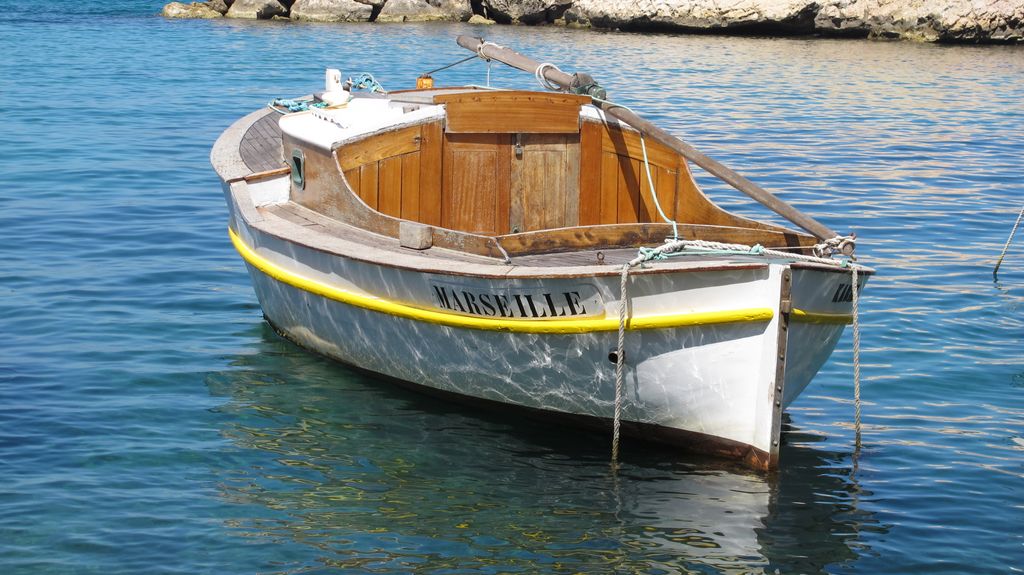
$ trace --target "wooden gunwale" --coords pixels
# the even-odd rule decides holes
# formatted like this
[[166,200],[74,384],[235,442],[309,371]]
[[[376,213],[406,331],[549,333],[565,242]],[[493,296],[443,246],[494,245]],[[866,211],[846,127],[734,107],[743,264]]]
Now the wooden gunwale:
[[[530,266],[508,265],[497,259],[485,263],[454,259],[459,253],[441,249],[434,255],[409,250],[396,245],[386,245],[380,241],[369,244],[348,239],[344,233],[329,233],[294,223],[280,217],[267,208],[258,208],[259,213],[264,216],[263,222],[245,221],[247,227],[282,241],[294,244],[313,251],[392,269],[405,270],[457,277],[476,277],[490,279],[564,279],[617,276],[621,274],[621,266],[608,264],[587,266],[557,267],[555,263],[549,266]],[[675,273],[728,271],[766,269],[769,262],[732,262],[714,260],[702,262],[664,261],[653,267],[635,269],[630,275],[653,275]],[[339,223],[356,235],[365,230]],[[300,231],[303,235],[316,234],[318,242],[297,236]],[[447,268],[437,264],[458,264]],[[389,239],[377,236],[378,240]]]

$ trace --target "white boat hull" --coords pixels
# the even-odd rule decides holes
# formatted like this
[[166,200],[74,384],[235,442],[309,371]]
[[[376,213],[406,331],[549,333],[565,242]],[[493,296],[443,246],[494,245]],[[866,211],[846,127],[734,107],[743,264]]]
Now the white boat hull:
[[[255,290],[267,320],[280,332],[305,348],[374,373],[462,398],[564,417],[586,425],[607,427],[615,408],[615,366],[608,353],[616,348],[617,331],[604,329],[579,333],[539,333],[470,328],[408,318],[354,305],[296,284],[295,276],[314,284],[418,308],[451,312],[454,306],[440,295],[513,293],[557,294],[586,292],[572,302],[595,317],[614,322],[617,317],[620,276],[616,273],[597,277],[533,279],[439,274],[363,261],[302,246],[250,227],[240,213],[231,219],[242,251],[249,247],[253,255],[246,257]],[[777,450],[782,409],[800,393],[828,357],[842,333],[843,323],[791,323],[783,312],[784,276],[791,273],[787,262],[733,269],[633,274],[630,279],[629,298],[631,319],[670,314],[695,315],[742,309],[769,311],[752,319],[626,331],[623,428],[628,435],[683,445],[694,451],[743,458],[757,467],[771,467]],[[823,309],[845,273],[798,270],[792,296],[808,309]],[[566,311],[564,302],[550,308],[538,294],[533,311],[524,305],[528,318]],[[457,316],[488,315],[481,304],[476,311],[462,298],[467,313],[453,312]],[[828,312],[848,312],[848,304],[842,303]],[[777,384],[778,373],[785,373],[782,385]]]

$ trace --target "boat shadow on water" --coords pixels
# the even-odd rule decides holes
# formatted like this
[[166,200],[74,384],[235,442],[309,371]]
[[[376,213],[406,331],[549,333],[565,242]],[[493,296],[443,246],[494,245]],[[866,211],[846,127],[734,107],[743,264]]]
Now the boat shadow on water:
[[768,477],[734,464],[679,454],[668,448],[633,442],[624,443],[620,472],[610,473],[607,436],[459,406],[383,383],[339,364],[312,356],[281,338],[267,325],[244,335],[255,340],[250,353],[231,358],[232,368],[206,377],[211,394],[226,399],[214,417],[228,444],[217,468],[220,497],[230,505],[225,527],[236,535],[275,544],[275,570],[290,572],[324,567],[386,572],[439,569],[547,572],[679,572],[822,572],[871,553],[859,538],[862,531],[887,532],[873,514],[858,507],[859,498],[868,496],[851,476],[851,453],[823,446],[824,437],[802,432],[787,421],[783,449],[787,465]]

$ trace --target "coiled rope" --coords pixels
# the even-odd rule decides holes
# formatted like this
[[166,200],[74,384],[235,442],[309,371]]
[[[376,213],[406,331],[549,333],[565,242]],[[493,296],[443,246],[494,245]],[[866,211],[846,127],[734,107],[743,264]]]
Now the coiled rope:
[[538,83],[547,90],[556,91],[564,91],[561,86],[550,81],[545,77],[544,73],[547,68],[549,68],[557,72],[562,72],[558,67],[553,64],[548,62],[543,62],[535,70],[535,77]]

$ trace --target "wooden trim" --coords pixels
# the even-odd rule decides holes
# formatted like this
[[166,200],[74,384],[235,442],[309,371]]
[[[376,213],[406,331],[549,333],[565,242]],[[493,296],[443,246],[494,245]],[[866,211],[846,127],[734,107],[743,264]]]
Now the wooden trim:
[[419,209],[420,216],[418,221],[425,224],[437,226],[441,225],[443,136],[442,126],[441,122],[433,122],[423,126],[421,135],[419,188],[420,192]]
[[[664,223],[622,223],[596,226],[581,226],[508,235],[497,238],[511,256],[540,254],[585,249],[597,249],[645,245],[650,246],[660,244],[673,233],[672,225]],[[680,239],[703,240],[750,245],[758,244],[768,247],[784,247],[792,239],[789,235],[774,231],[722,226],[687,224],[677,225]],[[800,236],[804,250],[793,251],[808,251],[816,242],[812,236]]]
[[291,173],[291,166],[282,166],[284,167],[254,173],[225,182],[230,184],[236,181],[243,180],[247,183],[253,183],[258,181],[275,177]]
[[447,115],[446,132],[450,134],[463,133],[578,133],[580,128],[580,107],[590,102],[590,97],[569,94],[520,91],[487,91],[444,94],[434,96],[434,103],[445,105]]
[[781,272],[776,353],[776,366],[774,377],[769,380],[770,388],[767,394],[768,399],[771,403],[772,414],[770,422],[770,444],[767,461],[764,462],[766,471],[778,468],[781,436],[781,426],[785,380],[788,351],[788,341],[790,317],[792,310],[792,271],[787,267]]
[[418,151],[421,147],[421,133],[422,125],[415,125],[380,134],[372,134],[353,142],[346,143],[338,147],[336,152],[341,170],[346,171],[388,158]]
[[602,155],[601,145],[602,129],[598,123],[584,121],[581,126],[580,143],[580,161],[578,194],[577,198],[578,214],[578,225],[596,225],[601,223]]

